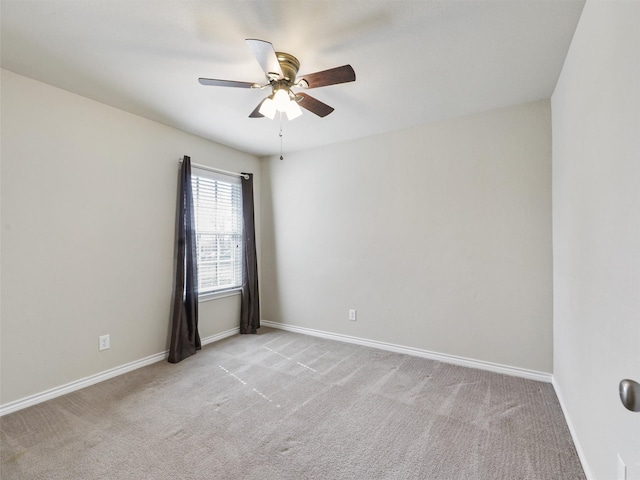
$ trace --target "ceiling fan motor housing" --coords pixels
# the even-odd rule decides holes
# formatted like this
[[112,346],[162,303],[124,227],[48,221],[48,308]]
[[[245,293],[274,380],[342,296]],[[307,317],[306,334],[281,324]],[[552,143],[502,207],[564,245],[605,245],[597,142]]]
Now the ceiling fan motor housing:
[[277,59],[281,67],[282,72],[283,76],[288,82],[292,84],[295,80],[300,66],[300,63],[296,57],[287,53],[281,52],[276,52]]

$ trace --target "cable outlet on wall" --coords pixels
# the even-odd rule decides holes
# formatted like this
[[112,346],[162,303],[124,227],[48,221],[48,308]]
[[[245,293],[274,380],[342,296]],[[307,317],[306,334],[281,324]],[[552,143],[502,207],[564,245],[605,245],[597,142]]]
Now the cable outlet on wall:
[[110,335],[109,334],[105,335],[99,336],[99,351],[105,350],[110,348]]
[[356,309],[349,309],[349,312],[348,317],[350,321],[356,321],[357,319],[357,313]]

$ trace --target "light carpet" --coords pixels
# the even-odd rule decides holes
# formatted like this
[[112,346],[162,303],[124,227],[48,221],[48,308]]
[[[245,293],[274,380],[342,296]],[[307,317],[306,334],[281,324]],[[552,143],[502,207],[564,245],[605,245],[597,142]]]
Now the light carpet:
[[258,335],[235,336],[207,346],[196,355],[176,365],[161,362],[44,403],[5,416],[0,419],[1,480],[184,479],[283,479],[562,480],[585,479],[553,386],[548,384],[290,332],[261,328]]

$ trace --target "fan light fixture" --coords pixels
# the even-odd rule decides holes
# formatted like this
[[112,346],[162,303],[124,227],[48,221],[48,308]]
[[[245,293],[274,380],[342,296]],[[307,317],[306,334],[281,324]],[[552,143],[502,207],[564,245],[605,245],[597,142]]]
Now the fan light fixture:
[[255,39],[246,39],[247,44],[266,76],[267,84],[261,84],[252,82],[202,78],[197,79],[201,85],[254,89],[271,88],[272,93],[265,99],[249,114],[249,118],[274,118],[276,111],[285,112],[289,121],[301,115],[303,108],[322,118],[335,111],[332,107],[303,92],[292,92],[292,88],[310,89],[356,81],[356,74],[350,64],[298,77],[298,72],[300,65],[299,60],[291,54],[275,51],[271,43],[263,40]]
[[259,109],[259,113],[264,116],[273,119],[275,115],[276,111],[286,113],[288,119],[292,120],[303,114],[295,99],[289,89],[285,88],[279,88],[270,96],[265,99]]
[[[325,117],[334,111],[332,107],[303,92],[295,93],[290,90],[294,88],[309,89],[356,81],[355,73],[350,64],[298,77],[297,76],[300,64],[297,58],[290,54],[283,52],[276,52],[271,43],[263,40],[255,39],[246,39],[247,44],[265,74],[268,83],[263,85],[258,83],[206,78],[198,78],[199,83],[203,85],[255,89],[262,89],[271,87],[272,93],[260,102],[256,108],[249,114],[249,118],[274,118],[277,111],[286,113],[288,119],[293,120],[302,114],[301,107],[320,117]],[[282,115],[280,115],[280,130],[281,152],[280,159],[283,160],[282,149]]]

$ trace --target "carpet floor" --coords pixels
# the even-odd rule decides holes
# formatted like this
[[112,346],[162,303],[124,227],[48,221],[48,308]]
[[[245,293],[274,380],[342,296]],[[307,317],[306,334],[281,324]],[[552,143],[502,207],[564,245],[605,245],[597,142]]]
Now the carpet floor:
[[258,335],[235,336],[207,346],[196,355],[176,365],[161,362],[0,418],[0,476],[3,480],[184,479],[284,479],[559,480],[585,480],[584,475],[557,398],[549,384],[263,327]]

